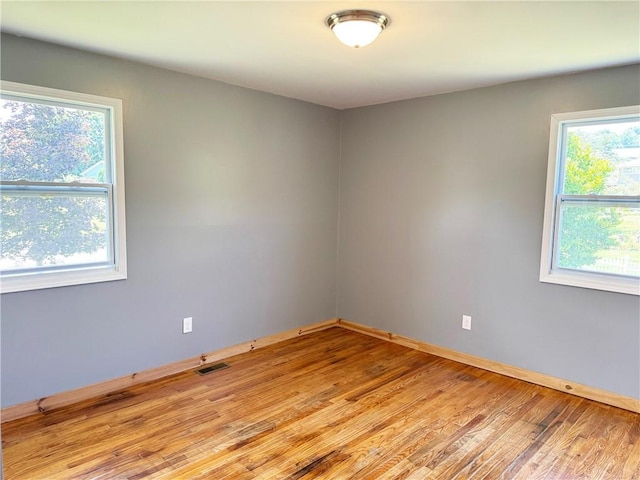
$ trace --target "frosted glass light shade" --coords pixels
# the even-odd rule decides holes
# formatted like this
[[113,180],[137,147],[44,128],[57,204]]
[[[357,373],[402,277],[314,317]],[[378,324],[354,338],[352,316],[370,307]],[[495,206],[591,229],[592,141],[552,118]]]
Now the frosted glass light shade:
[[386,16],[377,12],[362,10],[349,10],[331,14],[326,20],[326,24],[334,33],[339,40],[346,45],[357,48],[365,46],[373,42],[388,24],[390,20]]
[[381,25],[365,20],[352,20],[343,23],[339,23],[333,27],[333,31],[337,38],[343,43],[349,46],[357,48],[366,46],[374,41],[382,31]]

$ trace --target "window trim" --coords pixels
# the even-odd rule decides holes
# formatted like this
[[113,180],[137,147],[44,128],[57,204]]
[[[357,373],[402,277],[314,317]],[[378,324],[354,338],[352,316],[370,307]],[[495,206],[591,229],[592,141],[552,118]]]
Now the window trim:
[[[0,293],[7,293],[76,285],[127,279],[125,196],[123,131],[123,116],[122,101],[118,99],[6,81],[0,81],[0,89],[3,95],[14,95],[20,97],[31,97],[36,101],[51,102],[86,108],[95,108],[109,111],[109,124],[107,128],[111,134],[106,149],[109,160],[111,182],[108,186],[112,215],[111,221],[112,227],[110,238],[113,260],[111,265],[84,265],[41,271],[24,272],[0,275]],[[73,188],[58,182],[57,186]],[[93,187],[105,187],[101,184],[94,184]]]
[[[640,113],[640,105],[594,110],[553,114],[551,118],[549,150],[542,241],[540,271],[540,282],[558,284],[635,295],[640,295],[640,278],[564,269],[555,266],[554,248],[556,239],[557,223],[560,213],[560,198],[589,198],[584,196],[567,195],[559,193],[559,188],[563,181],[563,167],[560,157],[564,149],[565,135],[561,134],[566,124],[577,124],[581,121],[589,122],[638,117]],[[628,201],[637,197],[611,196],[602,196],[601,200],[609,203],[614,200]]]

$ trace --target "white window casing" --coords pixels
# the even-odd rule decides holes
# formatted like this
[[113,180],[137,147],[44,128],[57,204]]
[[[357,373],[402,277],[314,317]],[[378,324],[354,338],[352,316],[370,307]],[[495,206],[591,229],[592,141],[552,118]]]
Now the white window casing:
[[567,126],[577,126],[602,123],[603,124],[625,121],[637,121],[640,117],[640,105],[615,108],[554,114],[551,118],[549,151],[542,242],[540,270],[540,281],[550,283],[636,295],[640,295],[640,281],[639,277],[559,267],[558,262],[559,236],[562,218],[561,213],[566,206],[596,207],[614,207],[640,209],[640,195],[572,195],[563,193],[565,168],[563,155],[565,154],[567,138],[566,131]]
[[103,199],[107,210],[105,216],[108,239],[105,243],[106,249],[106,260],[94,263],[78,263],[70,265],[47,266],[3,271],[0,277],[0,292],[5,293],[127,279],[124,170],[123,127],[122,101],[118,99],[3,81],[0,85],[3,98],[42,104],[105,112],[105,165],[107,169],[104,183],[61,182],[38,182],[26,180],[2,180],[0,187],[3,195],[20,197],[41,195],[46,197],[65,196],[90,196]]

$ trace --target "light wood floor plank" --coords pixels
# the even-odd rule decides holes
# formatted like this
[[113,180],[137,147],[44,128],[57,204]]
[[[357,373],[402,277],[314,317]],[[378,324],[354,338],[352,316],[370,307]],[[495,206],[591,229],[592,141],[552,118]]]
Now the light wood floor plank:
[[334,479],[546,479],[598,478],[616,480],[640,480],[640,415],[471,367],[340,328],[331,328],[225,359],[229,367],[201,377],[190,371],[45,413],[5,423],[2,427],[4,472],[6,480],[123,479]]

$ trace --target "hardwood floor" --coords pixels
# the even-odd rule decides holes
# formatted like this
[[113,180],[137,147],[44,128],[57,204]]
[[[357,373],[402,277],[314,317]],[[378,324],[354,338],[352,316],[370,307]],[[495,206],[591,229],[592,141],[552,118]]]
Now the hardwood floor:
[[499,375],[338,328],[332,328],[227,359],[228,368],[202,376],[191,371],[86,402],[3,424],[2,437],[5,479],[215,479],[455,479],[640,479],[640,415]]

